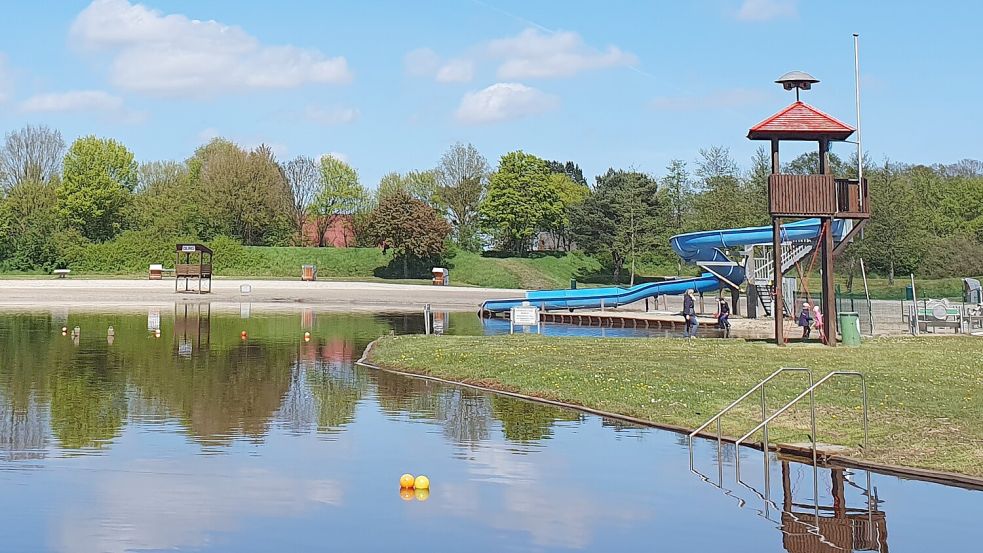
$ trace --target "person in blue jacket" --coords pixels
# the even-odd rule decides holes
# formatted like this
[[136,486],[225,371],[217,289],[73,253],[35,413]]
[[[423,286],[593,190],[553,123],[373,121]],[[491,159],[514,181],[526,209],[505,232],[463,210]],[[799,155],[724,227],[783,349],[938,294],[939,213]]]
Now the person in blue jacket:
[[798,317],[797,324],[803,328],[802,340],[806,340],[811,336],[812,316],[810,310],[810,305],[806,302],[804,302],[800,313]]
[[683,303],[683,314],[685,321],[685,331],[684,336],[690,338],[695,338],[697,333],[698,323],[695,310],[694,289],[688,289],[685,293]]

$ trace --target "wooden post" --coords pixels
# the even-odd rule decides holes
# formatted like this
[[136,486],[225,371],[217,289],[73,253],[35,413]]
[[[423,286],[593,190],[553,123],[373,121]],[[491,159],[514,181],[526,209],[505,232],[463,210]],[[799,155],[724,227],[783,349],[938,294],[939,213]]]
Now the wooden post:
[[779,139],[771,139],[771,174],[779,174],[780,172],[779,144]]
[[829,153],[829,140],[825,138],[819,140],[819,174],[823,175],[830,174]]
[[773,276],[774,301],[772,308],[775,321],[775,338],[777,346],[785,346],[785,341],[783,320],[784,312],[784,306],[782,284],[782,280],[783,274],[781,264],[781,231],[782,219],[779,217],[773,217]]
[[822,310],[824,322],[824,329],[826,333],[828,346],[836,346],[836,332],[837,328],[833,268],[833,253],[832,218],[823,218],[821,242],[822,296]]

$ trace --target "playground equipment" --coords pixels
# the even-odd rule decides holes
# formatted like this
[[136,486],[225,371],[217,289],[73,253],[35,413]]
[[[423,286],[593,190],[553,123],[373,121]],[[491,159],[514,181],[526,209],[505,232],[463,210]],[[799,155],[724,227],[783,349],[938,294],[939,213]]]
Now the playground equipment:
[[[696,232],[673,236],[670,245],[682,259],[696,264],[704,271],[699,277],[644,284],[628,288],[615,287],[526,292],[526,298],[488,301],[482,305],[482,314],[503,313],[526,300],[544,310],[616,307],[652,297],[683,294],[688,288],[700,293],[731,289],[736,314],[740,287],[747,281],[749,294],[761,302],[766,314],[775,317],[775,337],[778,344],[785,343],[783,316],[792,314],[793,306],[784,289],[785,275],[794,268],[808,297],[808,278],[817,261],[821,269],[821,302],[828,336],[836,337],[836,307],[834,290],[833,257],[847,245],[860,230],[870,215],[866,180],[836,178],[830,171],[829,148],[831,141],[845,141],[856,129],[799,100],[799,90],[809,90],[818,80],[803,72],[791,72],[776,80],[787,90],[796,90],[796,102],[752,127],[747,134],[749,139],[771,141],[771,173],[768,179],[771,226]],[[818,175],[780,174],[779,146],[780,141],[817,141],[819,146]],[[744,259],[739,263],[727,256],[731,248],[744,248]],[[807,268],[800,266],[808,256]],[[789,224],[785,219],[801,219]],[[827,342],[834,346],[836,339]]]
[[979,283],[976,279],[964,278],[964,294],[961,305],[958,299],[952,300],[945,298],[918,298],[915,292],[914,279],[912,274],[911,279],[912,284],[906,287],[905,296],[901,301],[902,319],[908,326],[909,332],[913,335],[924,333],[937,333],[939,329],[951,329],[954,333],[983,334],[983,303],[978,302],[980,292]]

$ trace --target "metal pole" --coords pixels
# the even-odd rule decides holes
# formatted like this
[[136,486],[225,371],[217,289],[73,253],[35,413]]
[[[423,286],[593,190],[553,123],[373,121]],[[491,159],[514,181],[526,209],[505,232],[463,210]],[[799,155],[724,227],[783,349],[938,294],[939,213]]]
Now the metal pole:
[[[853,32],[855,57],[855,93],[857,126],[857,144],[858,166],[858,181],[862,187],[863,171],[863,159],[861,120],[861,106],[860,83],[859,48],[859,34]],[[859,204],[862,209],[863,206],[863,194],[859,194]]]

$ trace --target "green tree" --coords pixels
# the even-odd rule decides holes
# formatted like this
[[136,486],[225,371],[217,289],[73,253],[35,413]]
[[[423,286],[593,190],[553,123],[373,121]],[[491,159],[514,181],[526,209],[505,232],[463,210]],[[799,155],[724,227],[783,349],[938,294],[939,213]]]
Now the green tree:
[[288,243],[292,235],[293,225],[291,221],[292,201],[289,185],[270,148],[264,144],[248,152],[226,139],[218,138],[199,148],[188,164],[191,183],[200,198],[203,217],[207,225],[201,238],[208,239],[221,235],[233,237],[248,245],[264,245]]
[[918,266],[924,253],[928,236],[928,222],[911,180],[905,177],[904,167],[887,162],[884,166],[867,174],[872,215],[865,228],[864,238],[850,246],[853,255],[866,259],[872,269],[888,275],[889,282],[893,284],[896,273],[913,272]]
[[[652,252],[668,246],[659,243],[665,231],[665,212],[655,180],[640,172],[609,169],[604,175],[598,177],[593,193],[587,197],[582,205],[574,209],[571,218],[574,238],[579,247],[594,255],[609,256],[612,275],[616,282],[620,282],[622,270],[626,262],[633,265],[642,252]],[[632,266],[632,280],[635,273]]]
[[562,206],[557,181],[550,179],[550,173],[546,162],[536,156],[515,150],[502,156],[498,169],[491,177],[487,195],[479,208],[484,229],[493,236],[499,247],[518,255],[524,255],[529,249],[530,241],[537,231],[557,222],[562,214]]
[[451,232],[451,226],[434,209],[403,191],[398,191],[383,198],[369,216],[369,231],[375,243],[384,244],[392,250],[394,258],[401,261],[403,278],[409,278],[409,261],[432,258],[443,253],[446,241]]
[[57,185],[28,180],[19,183],[10,189],[6,197],[0,203],[0,259],[5,267],[12,270],[25,271],[41,269],[47,272],[57,267],[61,262],[56,242],[56,233],[61,227],[58,211]]
[[337,217],[344,215],[353,217],[367,209],[369,194],[360,183],[357,171],[346,163],[332,156],[322,156],[320,163],[321,178],[320,187],[309,209],[309,214],[315,218],[315,224],[318,234],[318,246],[322,248],[325,244],[324,237],[325,233]]
[[552,173],[549,178],[549,186],[555,189],[559,198],[560,210],[549,212],[556,217],[553,221],[547,221],[546,227],[553,235],[553,242],[565,251],[570,251],[573,243],[571,228],[571,214],[576,207],[582,204],[590,194],[590,190],[587,186],[573,180],[564,173]]
[[587,188],[588,184],[579,165],[571,161],[562,162],[556,161],[548,161],[548,167],[551,172],[565,175],[575,182]]
[[172,161],[154,161],[140,164],[137,190],[133,197],[127,217],[132,227],[151,230],[168,237],[197,237],[205,226],[201,210],[202,198],[199,189],[192,186],[188,168],[185,163]]
[[768,183],[768,179],[771,173],[771,163],[770,154],[764,147],[759,147],[752,158],[752,165],[744,185],[744,200],[745,226],[751,226],[766,225],[770,223],[770,213]]
[[694,196],[692,226],[694,230],[704,230],[743,227],[747,221],[744,206],[746,200],[743,186],[737,166],[730,156],[728,148],[716,147],[701,150],[696,172],[700,187],[699,192]]
[[138,170],[133,154],[123,145],[113,139],[105,139],[90,136],[76,139],[69,149],[63,161],[63,177],[58,193],[60,212],[70,226],[76,228],[88,239],[99,241],[110,239],[121,231],[124,225],[123,213],[137,184]]
[[669,228],[677,232],[682,232],[687,219],[690,215],[693,195],[691,177],[686,167],[686,163],[681,160],[672,160],[666,168],[667,174],[662,180],[662,190],[664,191],[666,200],[667,222]]
[[485,195],[489,169],[487,161],[473,145],[457,143],[442,155],[434,174],[437,186],[437,194],[440,205],[445,205],[450,215],[457,245],[466,250],[479,251],[482,245],[478,232],[480,218],[479,207]]

